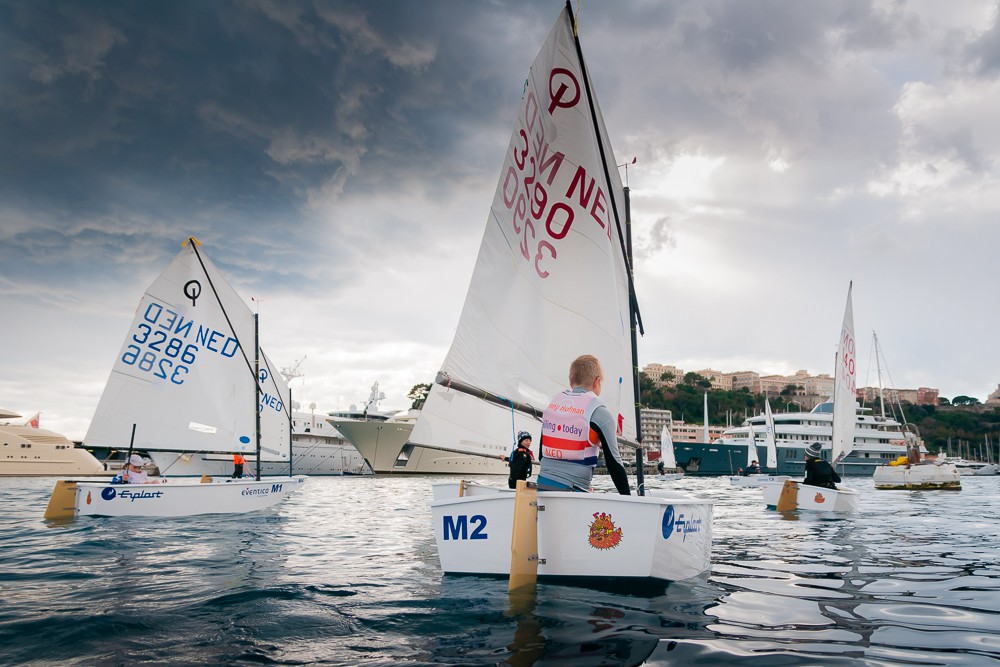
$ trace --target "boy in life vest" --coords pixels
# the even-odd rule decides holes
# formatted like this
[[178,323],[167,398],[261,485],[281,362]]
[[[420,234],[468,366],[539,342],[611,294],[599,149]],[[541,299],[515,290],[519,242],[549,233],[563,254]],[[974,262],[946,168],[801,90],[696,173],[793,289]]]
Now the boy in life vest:
[[600,362],[593,355],[584,355],[573,361],[569,370],[570,389],[562,392],[553,397],[543,414],[540,454],[541,465],[538,478],[538,489],[553,491],[589,491],[594,469],[597,464],[599,453],[603,452],[608,471],[620,495],[631,495],[627,475],[618,449],[614,416],[599,398],[604,378]]

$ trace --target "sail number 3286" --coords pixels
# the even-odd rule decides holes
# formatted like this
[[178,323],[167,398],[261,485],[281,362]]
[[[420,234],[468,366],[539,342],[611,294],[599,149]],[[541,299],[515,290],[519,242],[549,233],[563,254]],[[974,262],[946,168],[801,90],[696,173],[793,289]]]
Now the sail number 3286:
[[[194,344],[184,344],[181,339],[167,336],[163,331],[153,330],[148,324],[140,323],[137,328],[138,332],[131,337],[136,344],[128,344],[121,358],[123,363],[178,385],[183,384],[185,376],[189,373],[189,366],[195,362],[198,346]],[[139,345],[145,345],[148,349],[143,350]]]

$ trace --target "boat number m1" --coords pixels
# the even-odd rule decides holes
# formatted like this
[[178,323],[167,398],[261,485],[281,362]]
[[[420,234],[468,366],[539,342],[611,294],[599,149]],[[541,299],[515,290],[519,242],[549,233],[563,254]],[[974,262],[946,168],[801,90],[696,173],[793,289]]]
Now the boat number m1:
[[[486,539],[489,537],[485,531],[487,523],[486,517],[482,515],[474,515],[468,518],[465,514],[454,517],[446,514],[443,518],[443,524],[444,540],[463,540],[470,539],[475,540]],[[470,535],[468,530],[470,522],[474,528]]]

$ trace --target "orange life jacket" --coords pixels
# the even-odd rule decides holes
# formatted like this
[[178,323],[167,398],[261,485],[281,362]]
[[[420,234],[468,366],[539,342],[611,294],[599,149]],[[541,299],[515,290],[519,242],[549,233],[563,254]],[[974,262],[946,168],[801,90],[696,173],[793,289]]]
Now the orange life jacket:
[[235,465],[241,465],[245,464],[245,460],[244,456],[238,453],[235,453],[233,459]]

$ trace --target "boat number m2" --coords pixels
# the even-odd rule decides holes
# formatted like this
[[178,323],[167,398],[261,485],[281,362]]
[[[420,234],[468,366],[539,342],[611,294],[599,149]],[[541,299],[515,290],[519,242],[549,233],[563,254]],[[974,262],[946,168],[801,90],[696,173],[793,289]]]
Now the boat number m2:
[[[464,540],[469,539],[473,540],[486,539],[489,537],[485,531],[487,523],[486,517],[482,515],[474,515],[470,517],[463,515],[454,516],[446,515],[443,518],[443,524],[444,540]],[[470,535],[469,530],[470,523],[474,529]]]

